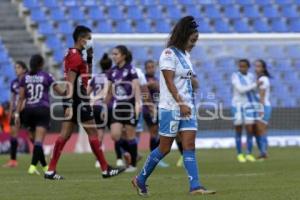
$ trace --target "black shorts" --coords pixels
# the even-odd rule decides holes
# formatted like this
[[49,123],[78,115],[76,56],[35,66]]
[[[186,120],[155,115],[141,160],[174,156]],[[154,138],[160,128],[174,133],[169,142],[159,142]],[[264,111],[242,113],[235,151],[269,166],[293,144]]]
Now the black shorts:
[[81,99],[78,98],[74,99],[73,103],[68,103],[64,100],[63,99],[64,105],[63,104],[64,111],[71,106],[72,106],[73,114],[71,118],[69,119],[65,119],[65,121],[67,121],[75,123],[80,123],[92,120],[94,119],[94,116],[93,111],[89,103],[89,100],[87,99]]
[[[111,116],[109,116],[104,119],[101,118],[101,113],[103,109],[103,106],[102,106],[96,105],[98,106],[93,106],[93,113],[95,118],[95,122],[98,129],[105,129],[105,127],[109,127],[110,123],[109,121],[110,117]],[[109,111],[109,110],[105,112],[110,113],[111,113],[111,110]]]
[[136,117],[135,110],[135,106],[134,104],[130,105],[125,105],[121,104],[123,105],[118,105],[113,108],[112,111],[113,112],[109,112],[109,118],[111,119],[110,124],[116,123],[120,123],[124,125],[129,125],[136,126],[138,121],[138,120]]
[[22,117],[20,117],[21,121],[23,126],[31,131],[34,131],[36,127],[43,127],[47,129],[49,129],[50,121],[50,109],[47,107],[36,107],[32,108],[26,108],[23,110]]
[[150,113],[151,112],[143,112],[143,116],[144,120],[146,123],[148,127],[155,126],[153,125],[158,125],[158,115],[157,113],[155,118],[153,118]]

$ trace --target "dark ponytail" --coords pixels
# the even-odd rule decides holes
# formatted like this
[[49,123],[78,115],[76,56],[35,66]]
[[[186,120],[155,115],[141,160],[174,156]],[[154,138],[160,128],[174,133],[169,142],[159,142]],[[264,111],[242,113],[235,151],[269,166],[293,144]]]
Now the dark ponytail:
[[21,67],[26,73],[28,70],[28,68],[26,64],[25,63],[25,62],[18,60],[18,62],[17,60],[15,64],[21,66]]
[[110,69],[112,65],[112,61],[109,57],[107,53],[104,53],[100,61],[99,60],[99,64],[102,70],[102,72],[104,72]]
[[268,77],[271,78],[272,77],[268,70],[268,69],[267,65],[265,61],[261,59],[260,59],[256,61],[260,63],[261,63],[261,64],[263,68],[263,74]]
[[125,60],[126,64],[130,64],[131,63],[133,58],[132,59],[132,54],[125,45],[119,45],[115,47],[115,48],[119,50],[122,55],[125,55]]
[[36,54],[32,56],[30,60],[30,74],[35,74],[41,69],[44,64],[44,60],[42,56],[38,54]]
[[176,23],[176,24],[171,33],[171,35],[167,44],[167,47],[169,47],[173,46],[179,49],[184,51],[184,48],[189,38],[193,33],[197,33],[198,31],[197,26],[198,28],[198,25],[195,20],[193,16],[187,16],[182,18]]

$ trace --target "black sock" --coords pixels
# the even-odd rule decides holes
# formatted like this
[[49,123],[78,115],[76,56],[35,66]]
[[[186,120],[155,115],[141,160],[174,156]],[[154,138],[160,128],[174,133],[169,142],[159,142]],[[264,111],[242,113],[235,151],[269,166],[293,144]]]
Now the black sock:
[[34,145],[32,158],[31,165],[32,165],[36,166],[39,160],[39,154],[40,150],[39,152],[39,146],[35,145]]
[[44,152],[42,144],[38,145],[40,146],[39,150],[40,152],[39,153],[39,157],[40,155],[39,160],[40,162],[43,167],[47,166],[47,162],[46,161]]
[[10,142],[11,147],[10,152],[11,161],[12,160],[16,160],[17,153],[18,141],[16,137],[11,137]]
[[117,159],[122,159],[122,152],[121,147],[122,143],[121,145],[122,141],[121,140],[123,139],[118,140],[120,141],[115,141],[115,151]]
[[150,140],[150,150],[152,151],[158,147],[159,143],[159,137],[151,137]]
[[177,147],[178,145],[178,150],[179,150],[181,155],[183,155],[183,151],[182,142],[176,139]]
[[34,148],[32,161],[32,165],[37,165],[37,164],[39,160],[41,164],[44,168],[47,164],[47,162],[46,162],[44,153],[42,143],[40,142],[35,142]]
[[129,140],[128,143],[128,149],[131,156],[131,164],[134,168],[136,166],[137,158],[137,152],[138,146],[137,148],[137,143],[136,139],[132,139],[134,140]]

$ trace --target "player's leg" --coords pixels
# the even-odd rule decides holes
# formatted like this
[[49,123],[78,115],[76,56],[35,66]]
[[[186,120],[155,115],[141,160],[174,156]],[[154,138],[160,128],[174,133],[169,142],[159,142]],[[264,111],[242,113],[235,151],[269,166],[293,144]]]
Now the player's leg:
[[48,168],[47,165],[43,149],[43,142],[46,132],[46,128],[41,126],[37,126],[35,129],[35,134],[33,152],[31,164],[28,170],[28,173],[31,174],[39,174],[37,167],[38,162],[40,162],[43,168],[43,171],[46,172]]
[[247,161],[254,162],[256,161],[255,157],[252,155],[253,145],[254,128],[254,124],[246,124],[245,126],[247,137],[247,141],[246,139],[247,144],[246,159]]
[[127,145],[123,143],[127,141],[126,140],[122,138],[123,129],[123,125],[121,123],[117,122],[112,122],[110,126],[111,134],[111,136],[115,144],[115,151],[117,158],[117,166],[124,166],[123,159],[122,161],[123,152],[122,147],[125,145]]
[[[5,167],[13,168],[18,166],[17,157],[17,152],[18,142],[17,135],[19,130],[18,129],[14,124],[15,123],[11,123],[10,141],[10,160],[2,166]],[[12,121],[15,119],[10,120]]]
[[131,163],[130,164],[128,168],[127,166],[126,172],[132,172],[136,171],[137,158],[138,154],[138,145],[136,137],[136,128],[135,126],[126,124],[125,126],[126,134],[126,139],[128,147],[127,151],[130,155],[131,159]]
[[[104,136],[104,129],[100,128],[99,127],[97,133],[98,131],[98,139],[100,143],[100,148],[102,149],[103,140]],[[96,160],[95,166],[96,168],[100,168],[100,164],[98,160]]]
[[183,165],[183,148],[181,140],[181,134],[178,134],[176,138],[176,142],[180,155],[179,159],[177,161],[176,166],[178,167],[182,167]]
[[243,114],[241,106],[236,106],[238,107],[232,107],[231,112],[232,112],[234,128],[235,130],[235,141],[236,145],[237,157],[238,162],[243,163],[247,162],[246,161],[246,159],[243,153],[242,148],[242,138],[243,124],[244,122],[243,118]]

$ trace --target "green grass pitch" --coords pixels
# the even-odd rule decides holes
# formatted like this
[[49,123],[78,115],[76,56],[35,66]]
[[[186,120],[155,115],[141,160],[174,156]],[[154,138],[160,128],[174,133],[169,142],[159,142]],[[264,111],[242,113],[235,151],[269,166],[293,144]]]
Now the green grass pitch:
[[[264,162],[239,164],[235,159],[235,152],[233,149],[203,150],[198,150],[197,153],[201,178],[205,186],[209,188],[216,189],[218,193],[214,196],[190,196],[188,193],[188,182],[183,168],[178,168],[175,166],[178,156],[178,151],[173,151],[165,160],[173,165],[167,169],[157,168],[148,181],[150,193],[149,199],[162,200],[181,200],[185,199],[216,200],[296,200],[300,199],[300,148],[274,148],[270,150],[270,159]],[[92,154],[64,154],[61,159],[57,170],[67,179],[60,181],[54,181],[44,180],[42,176],[31,176],[26,173],[27,168],[30,162],[30,155],[21,155],[19,158],[20,161],[18,169],[0,169],[0,200],[97,200],[129,200],[142,199],[136,195],[136,191],[131,187],[130,180],[136,174],[123,174],[118,177],[107,180],[101,179],[99,170],[94,168],[94,160]],[[114,164],[114,155],[110,153],[107,154],[109,160]],[[6,162],[7,156],[0,156],[1,163]],[[148,153],[143,153],[143,161],[138,164],[140,168]]]

